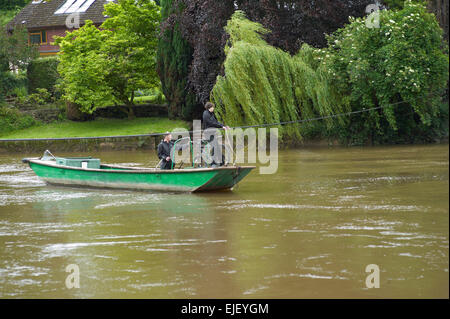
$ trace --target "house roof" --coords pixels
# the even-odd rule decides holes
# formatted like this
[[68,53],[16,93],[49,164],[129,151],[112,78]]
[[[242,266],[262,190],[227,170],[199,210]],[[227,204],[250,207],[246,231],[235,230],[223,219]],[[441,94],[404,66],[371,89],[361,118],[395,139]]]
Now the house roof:
[[[69,14],[70,13],[56,14],[54,13],[69,1],[67,0],[59,0],[43,1],[35,0],[31,2],[16,15],[15,18],[6,25],[7,30],[11,30],[15,27],[19,25],[25,26],[28,29],[42,29],[54,27],[66,27],[66,20]],[[95,0],[88,8],[85,12],[80,12],[80,25],[84,24],[86,20],[92,20],[94,24],[98,25],[104,22],[105,18],[103,13],[105,4],[112,0]]]

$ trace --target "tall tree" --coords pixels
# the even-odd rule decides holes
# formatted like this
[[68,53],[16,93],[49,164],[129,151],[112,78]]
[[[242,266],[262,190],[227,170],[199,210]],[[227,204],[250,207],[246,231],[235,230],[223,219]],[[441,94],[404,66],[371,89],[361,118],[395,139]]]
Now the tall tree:
[[[33,59],[37,58],[38,54],[37,47],[34,45],[28,45],[28,33],[26,29],[22,27],[18,27],[10,34],[4,31],[5,30],[0,30],[0,64],[7,70],[13,70],[18,68],[26,70],[29,64]],[[0,65],[0,70],[2,68]]]
[[173,0],[161,0],[161,19],[162,19],[160,40],[158,46],[158,58],[157,69],[161,82],[163,91],[169,103],[169,117],[173,118],[180,117],[184,119],[191,119],[196,109],[199,109],[194,92],[188,87],[187,83],[189,71],[189,67],[192,61],[193,49],[189,43],[183,37],[180,31],[180,17],[183,13],[185,7],[183,3],[180,3]]
[[10,10],[14,9],[18,7],[23,7],[27,4],[33,0],[3,0],[1,1],[0,2],[0,10]]
[[105,14],[109,17],[98,30],[89,19],[83,27],[67,35],[63,38],[57,38],[56,43],[61,46],[60,63],[58,68],[63,80],[64,95],[68,101],[79,104],[83,112],[91,113],[99,106],[111,101],[126,104],[124,110],[130,118],[133,117],[134,92],[139,89],[151,88],[159,86],[159,81],[156,71],[156,54],[158,39],[158,29],[160,18],[159,7],[151,0],[118,0],[117,3],[110,3],[105,6]]
[[271,31],[265,38],[272,45],[294,54],[296,54],[304,42],[315,47],[326,47],[326,42],[325,35],[333,32],[347,23],[349,16],[358,17],[365,15],[365,10],[366,6],[374,2],[373,0],[356,0],[352,1],[344,0],[318,0],[314,1],[308,0],[236,0],[237,4],[240,10],[244,11],[250,20],[258,22]]
[[[348,105],[331,85],[333,78],[328,75],[325,67],[315,60],[316,50],[307,45],[303,46],[301,51],[295,56],[268,44],[262,37],[269,32],[258,23],[253,22],[247,19],[242,11],[236,11],[226,27],[229,38],[225,51],[227,56],[224,64],[225,68],[225,76],[219,76],[213,89],[212,96],[216,104],[216,112],[223,121],[233,126],[250,125],[255,125],[263,123],[278,123],[282,121],[294,121],[339,113],[348,109]],[[279,128],[280,138],[285,134],[292,138],[301,138],[301,125],[291,125]]]
[[177,0],[185,3],[186,8],[182,17],[181,28],[183,35],[189,42],[194,49],[192,64],[190,68],[189,79],[189,85],[195,92],[198,100],[201,104],[205,104],[210,98],[210,93],[216,80],[217,75],[221,73],[222,65],[225,59],[224,48],[227,38],[224,28],[233,13],[235,9],[234,1],[198,0]]
[[[351,19],[349,24],[328,37],[328,47],[324,49],[314,49],[305,44],[295,57],[268,44],[261,37],[268,32],[260,25],[247,20],[242,12],[236,12],[226,28],[231,38],[226,47],[225,76],[219,76],[213,91],[213,97],[217,105],[216,110],[220,118],[234,125],[273,123],[330,115],[379,107],[384,108],[352,116],[333,119],[329,123],[336,135],[350,143],[380,143],[404,141],[411,142],[417,139],[430,140],[441,133],[443,119],[448,121],[448,106],[442,105],[442,95],[447,85],[449,60],[446,50],[442,48],[442,30],[433,14],[427,13],[424,5],[406,2],[403,10],[383,10],[380,14],[380,28],[367,28],[365,19]],[[285,127],[289,136],[301,133],[301,126]]]
[[32,46],[28,45],[28,32],[23,28],[16,28],[12,34],[0,30],[0,101],[15,87],[22,83],[12,71],[18,69],[26,70],[33,59],[38,58],[38,52],[36,46]]
[[[174,19],[167,19],[166,23],[173,29],[177,24],[183,38],[187,40],[193,50],[193,56],[188,75],[188,87],[194,91],[198,102],[203,104],[210,99],[210,93],[216,81],[217,76],[223,73],[223,63],[225,59],[224,48],[227,41],[227,35],[224,28],[234,12],[238,9],[244,10],[250,19],[260,23],[271,32],[266,35],[265,39],[270,44],[283,49],[293,54],[297,52],[303,43],[307,43],[317,47],[322,47],[326,45],[325,33],[331,33],[348,22],[348,16],[364,16],[365,8],[373,0],[337,0],[333,1],[323,0],[312,1],[308,0],[287,0],[283,1],[271,0],[227,0],[223,1],[211,0],[173,0],[173,7],[183,6],[184,10],[181,15]],[[196,109],[199,113],[202,109]]]

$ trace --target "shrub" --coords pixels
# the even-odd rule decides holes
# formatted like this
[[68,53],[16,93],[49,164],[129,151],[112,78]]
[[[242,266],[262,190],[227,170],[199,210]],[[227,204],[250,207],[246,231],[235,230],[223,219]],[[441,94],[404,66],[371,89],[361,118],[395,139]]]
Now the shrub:
[[8,133],[12,131],[27,128],[39,123],[32,117],[28,115],[25,115],[17,110],[9,107],[3,106],[5,107],[0,107],[0,135]]
[[14,87],[13,82],[14,84],[15,79],[12,73],[3,71],[4,72],[0,72],[0,101],[3,101],[4,99],[8,94]]
[[380,28],[368,28],[364,19],[351,19],[351,23],[328,38],[329,47],[321,52],[322,62],[333,76],[335,85],[342,94],[350,97],[350,102],[353,111],[357,111],[382,106],[383,110],[373,111],[346,118],[346,125],[337,127],[342,137],[351,142],[369,140],[373,143],[384,143],[389,140],[410,142],[411,134],[424,134],[428,130],[433,131],[441,116],[442,97],[447,86],[449,61],[446,48],[442,47],[443,32],[433,14],[428,13],[424,5],[406,1],[404,7],[401,11],[385,10],[380,11]]
[[37,88],[36,91],[36,93],[30,94],[28,97],[28,102],[33,105],[44,105],[47,103],[51,102],[51,94],[47,89],[43,88]]
[[55,94],[55,86],[57,82],[60,77],[57,68],[59,61],[57,57],[48,57],[44,58],[40,58],[32,61],[27,69],[27,74],[29,89],[29,93],[36,93],[38,88],[44,88],[53,95]]
[[12,93],[12,95],[17,97],[18,98],[23,98],[27,96],[28,95],[28,91],[26,86],[18,86],[13,89],[11,93]]
[[17,75],[9,71],[0,72],[0,101],[3,101],[5,97],[12,95],[17,95],[17,92],[23,92],[24,88],[26,88],[27,80],[22,74]]

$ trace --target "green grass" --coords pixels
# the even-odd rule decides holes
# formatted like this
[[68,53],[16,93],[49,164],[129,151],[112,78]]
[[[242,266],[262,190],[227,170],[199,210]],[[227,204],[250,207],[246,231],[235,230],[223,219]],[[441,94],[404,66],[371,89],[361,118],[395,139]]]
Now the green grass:
[[188,128],[188,123],[180,120],[175,121],[164,118],[137,118],[132,120],[124,119],[99,119],[94,121],[84,122],[77,122],[67,121],[37,126],[5,134],[6,135],[0,135],[0,139],[33,138],[54,138],[77,137],[115,136],[130,135],[136,135],[171,131],[176,128]]
[[150,103],[157,104],[164,103],[166,102],[163,96],[159,97],[163,100],[158,100],[158,95],[153,95],[151,96],[147,96],[135,97],[134,100],[135,103],[142,104]]
[[143,96],[141,97],[136,97],[134,98],[134,102],[139,103],[150,103],[154,101],[156,99],[152,96]]

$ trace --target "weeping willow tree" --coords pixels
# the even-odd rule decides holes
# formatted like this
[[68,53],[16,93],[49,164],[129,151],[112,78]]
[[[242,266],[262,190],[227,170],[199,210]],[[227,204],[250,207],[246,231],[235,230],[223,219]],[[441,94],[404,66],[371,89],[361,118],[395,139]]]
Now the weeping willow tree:
[[[210,97],[215,102],[217,115],[223,122],[233,126],[252,125],[309,119],[318,116],[324,116],[347,109],[347,104],[333,88],[328,74],[317,60],[316,50],[304,44],[298,55],[293,56],[268,44],[262,39],[269,31],[258,24],[247,19],[243,11],[236,11],[228,23],[225,29],[229,36],[229,40],[225,48],[226,58],[224,64],[225,76],[218,76]],[[291,138],[301,138],[301,125],[288,125],[279,128],[280,137],[284,134]]]

